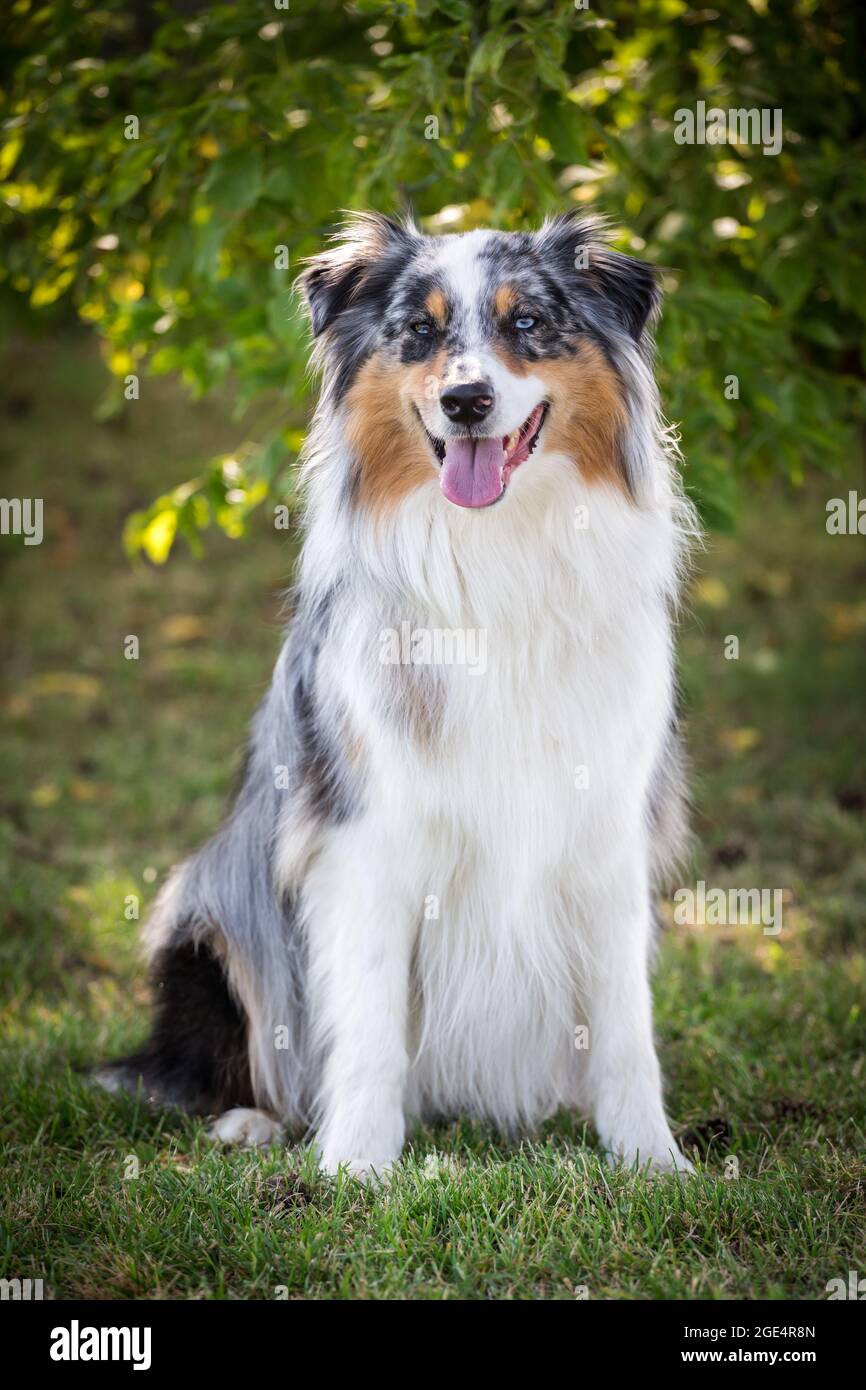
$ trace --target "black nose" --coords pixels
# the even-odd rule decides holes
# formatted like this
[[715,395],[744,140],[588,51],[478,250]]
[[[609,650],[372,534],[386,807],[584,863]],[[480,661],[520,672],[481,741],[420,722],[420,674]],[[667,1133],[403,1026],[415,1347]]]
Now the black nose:
[[477,423],[489,413],[493,405],[494,393],[491,385],[484,380],[451,386],[440,395],[440,403],[444,412],[448,418],[456,423],[465,424]]

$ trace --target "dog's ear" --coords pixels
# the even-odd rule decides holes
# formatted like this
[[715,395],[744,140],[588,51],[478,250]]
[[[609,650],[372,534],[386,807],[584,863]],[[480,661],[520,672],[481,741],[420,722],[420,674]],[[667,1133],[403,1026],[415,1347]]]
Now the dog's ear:
[[613,304],[633,339],[639,343],[649,322],[651,326],[657,317],[661,303],[661,295],[657,271],[651,264],[604,246],[599,249],[594,258],[590,255],[590,266],[595,272],[606,296]]
[[543,254],[555,260],[562,274],[568,275],[586,273],[591,286],[611,303],[624,326],[635,341],[640,341],[647,323],[655,319],[661,302],[661,296],[656,269],[648,263],[614,250],[606,242],[604,224],[598,219],[572,211],[547,221],[536,235],[539,247]]
[[370,213],[351,213],[330,239],[332,243],[326,250],[311,258],[296,283],[307,304],[314,335],[319,337],[355,299],[375,266],[397,253],[405,254],[419,235],[411,222],[402,223],[380,214]]

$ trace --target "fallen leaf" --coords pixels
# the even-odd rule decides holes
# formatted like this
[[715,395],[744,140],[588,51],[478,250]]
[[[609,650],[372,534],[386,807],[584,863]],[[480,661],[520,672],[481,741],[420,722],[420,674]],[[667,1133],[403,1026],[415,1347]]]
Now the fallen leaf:
[[160,624],[159,633],[165,642],[180,644],[197,640],[205,635],[206,627],[201,618],[191,614],[176,614],[167,618]]
[[693,589],[693,593],[696,601],[706,606],[716,609],[720,609],[728,605],[730,601],[730,595],[727,587],[721,579],[711,576],[706,576],[696,582]]
[[32,700],[25,694],[16,694],[8,697],[3,704],[4,713],[11,719],[18,719],[27,717],[32,709]]
[[51,672],[34,677],[29,683],[30,690],[36,695],[63,696],[91,699],[98,697],[102,690],[102,682],[93,676],[75,672]]
[[33,804],[42,808],[51,806],[59,800],[61,795],[60,788],[54,783],[47,782],[37,785],[31,792],[30,799]]
[[74,800],[81,803],[91,803],[105,799],[110,793],[110,789],[103,784],[77,777],[70,781],[70,791]]
[[759,786],[753,785],[743,785],[732,789],[731,798],[736,804],[745,805],[749,805],[757,803],[761,798],[761,790]]
[[866,603],[861,602],[856,604],[833,603],[827,606],[825,610],[827,617],[827,635],[830,641],[843,642],[848,640],[856,634],[866,623]]
[[774,598],[782,598],[787,594],[790,588],[792,576],[790,572],[782,570],[767,569],[752,573],[749,577],[749,586],[761,594]]
[[737,754],[747,752],[756,747],[761,741],[761,733],[756,729],[751,727],[744,726],[736,728],[723,728],[718,731],[718,741],[727,751]]

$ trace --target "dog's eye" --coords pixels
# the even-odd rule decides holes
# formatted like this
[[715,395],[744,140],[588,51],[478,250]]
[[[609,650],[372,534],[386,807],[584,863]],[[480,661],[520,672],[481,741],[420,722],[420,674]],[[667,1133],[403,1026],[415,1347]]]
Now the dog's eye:
[[539,321],[536,317],[527,314],[519,317],[514,320],[514,328],[520,331],[528,331],[534,328],[538,325]]
[[425,320],[418,320],[411,323],[410,327],[413,332],[420,336],[428,336],[432,331],[430,323]]

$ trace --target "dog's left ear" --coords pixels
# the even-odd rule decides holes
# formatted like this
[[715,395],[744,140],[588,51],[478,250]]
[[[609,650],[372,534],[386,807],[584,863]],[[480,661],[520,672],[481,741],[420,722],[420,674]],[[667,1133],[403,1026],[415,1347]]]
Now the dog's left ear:
[[661,301],[661,293],[655,268],[650,264],[612,249],[605,241],[603,224],[596,219],[576,212],[568,212],[547,222],[537,234],[540,247],[545,254],[555,256],[562,274],[587,274],[591,284],[612,304],[619,318],[635,341],[640,341],[647,325],[657,316]]
[[351,213],[332,237],[332,245],[309,260],[308,267],[298,278],[296,284],[307,303],[314,335],[318,336],[331,326],[338,316],[356,300],[377,266],[395,255],[405,255],[418,235],[412,223],[404,224],[383,215],[374,213]]
[[605,293],[615,306],[631,336],[639,342],[648,323],[653,324],[658,314],[661,302],[661,293],[655,268],[648,263],[604,246],[598,249],[594,258],[590,254],[590,267],[594,270]]

